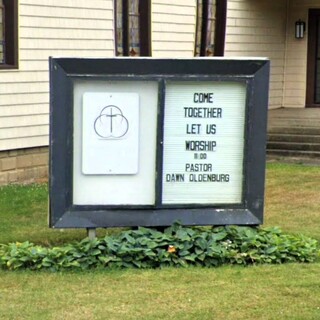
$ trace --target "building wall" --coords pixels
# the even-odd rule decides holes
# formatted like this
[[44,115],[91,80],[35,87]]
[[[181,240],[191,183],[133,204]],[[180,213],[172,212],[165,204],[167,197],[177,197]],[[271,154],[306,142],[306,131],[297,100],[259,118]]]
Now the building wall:
[[[19,0],[19,70],[0,70],[0,184],[42,178],[47,169],[48,156],[47,152],[49,124],[49,83],[48,60],[49,56],[90,57],[94,58],[114,56],[114,0],[93,0],[89,2],[84,0]],[[300,18],[307,21],[308,8],[320,8],[320,0],[228,0],[228,7],[225,52],[226,56],[268,57],[271,61],[270,108],[287,107],[304,107],[306,82],[307,33],[303,40],[295,40],[294,35],[294,22]],[[194,52],[196,17],[196,0],[152,0],[151,12],[152,46],[152,56],[156,58],[170,57],[193,58]]]
[[167,0],[152,0],[152,56],[156,58],[180,57],[185,57],[190,58],[194,56],[195,28],[196,22],[196,0],[177,0],[173,1]]
[[269,104],[270,108],[277,108],[282,106],[283,98],[283,87],[285,63],[286,23],[287,0],[279,0],[275,1],[265,0],[228,0],[228,8],[226,33],[225,56],[241,56],[268,57],[271,61],[271,70],[270,85]]
[[0,186],[5,185],[11,183],[19,183],[42,182],[47,180],[48,176],[48,147],[38,147],[36,148],[32,148],[13,150],[4,151],[0,151]]
[[[48,164],[49,106],[49,83],[48,60],[49,56],[58,57],[75,57],[102,58],[114,56],[114,0],[93,0],[89,1],[81,0],[19,0],[19,70],[0,70],[0,185],[9,183],[37,181],[47,176]],[[154,57],[193,57],[196,15],[196,0],[175,0],[174,2],[167,0],[152,0],[151,12],[152,30],[152,51]]]
[[[113,0],[93,0],[89,2],[84,0],[20,0],[19,5],[19,70],[0,70],[0,150],[6,150],[35,147],[48,145],[49,111],[49,84],[48,61],[49,56],[92,57],[114,57],[114,21]],[[152,5],[152,48],[154,57],[193,57],[194,41],[196,2],[192,0],[176,0],[174,4],[168,0],[153,0]]]
[[113,56],[114,50],[113,0],[93,0],[89,1],[81,0],[19,0],[19,70],[0,70],[0,150],[4,150],[36,147],[48,145],[49,80],[48,67],[48,56],[107,57]]
[[[301,108],[305,107],[306,95],[307,59],[308,31],[308,9],[311,8],[315,9],[320,7],[320,0],[290,0],[288,10],[287,39],[287,48],[285,72],[284,85],[284,99],[283,103],[285,107],[292,107]],[[307,23],[306,33],[304,38],[299,40],[295,39],[294,32],[295,22],[300,19]]]

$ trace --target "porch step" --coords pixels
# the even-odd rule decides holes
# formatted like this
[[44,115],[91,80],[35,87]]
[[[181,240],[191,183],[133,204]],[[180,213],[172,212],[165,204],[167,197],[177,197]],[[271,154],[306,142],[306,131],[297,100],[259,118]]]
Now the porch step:
[[270,156],[285,158],[289,158],[320,159],[320,123],[317,127],[305,126],[281,127],[274,126],[268,129],[268,133],[267,154],[270,158]]
[[320,143],[299,142],[276,141],[272,141],[268,142],[268,150],[285,150],[290,151],[288,150],[299,151],[319,152],[320,152]]
[[299,109],[289,108],[281,108],[268,111],[268,133],[267,154],[269,158],[279,159],[280,158],[289,161],[293,159],[304,159],[304,161],[320,162],[320,108],[303,108]]
[[268,141],[269,143],[278,142],[286,142],[305,143],[319,143],[320,145],[320,134],[302,134],[282,133],[269,133],[268,136]]
[[320,123],[319,119],[277,119],[269,118],[269,123],[270,121],[272,125],[269,126],[274,127],[299,127],[297,128],[304,127],[308,127],[315,128],[319,127],[319,123]]
[[296,126],[292,127],[288,126],[289,127],[283,126],[273,126],[268,128],[268,133],[271,134],[281,134],[296,135],[300,136],[301,135],[307,135],[311,136],[312,135],[316,135],[314,136],[320,135],[320,122],[318,122],[318,125],[313,127],[314,126]]

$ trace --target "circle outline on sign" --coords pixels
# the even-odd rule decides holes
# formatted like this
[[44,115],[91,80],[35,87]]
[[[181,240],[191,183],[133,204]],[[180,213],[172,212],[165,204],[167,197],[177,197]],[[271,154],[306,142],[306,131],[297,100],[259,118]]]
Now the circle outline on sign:
[[[122,110],[118,107],[114,105],[107,105],[109,106],[105,106],[101,111],[99,116],[95,119],[94,124],[94,130],[96,134],[100,137],[104,139],[119,139],[125,136],[129,130],[129,123],[128,119],[124,116]],[[111,118],[111,134],[107,136],[100,134],[97,129],[96,124],[97,126],[97,121],[100,120],[101,122],[102,117]],[[121,123],[124,119],[126,128],[122,134],[118,135],[113,135],[112,132],[112,121],[113,117],[121,117]],[[109,108],[114,108],[118,110],[120,112],[119,113],[114,115],[104,114],[103,111]]]

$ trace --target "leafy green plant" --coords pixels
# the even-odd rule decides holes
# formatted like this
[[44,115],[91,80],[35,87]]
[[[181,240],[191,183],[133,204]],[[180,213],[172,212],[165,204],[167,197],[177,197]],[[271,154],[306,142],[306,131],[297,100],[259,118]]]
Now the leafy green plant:
[[9,270],[24,269],[38,270],[47,269],[55,271],[69,269],[118,268],[156,268],[170,266],[185,267],[189,265],[211,267],[226,264],[248,265],[253,264],[279,264],[289,262],[313,262],[319,254],[319,248],[316,240],[303,236],[283,234],[279,228],[259,228],[232,226],[208,228],[194,228],[184,227],[176,223],[162,232],[153,229],[141,227],[137,230],[124,231],[117,235],[92,240],[86,239],[63,246],[50,248],[34,245],[28,242],[0,245],[0,268]]

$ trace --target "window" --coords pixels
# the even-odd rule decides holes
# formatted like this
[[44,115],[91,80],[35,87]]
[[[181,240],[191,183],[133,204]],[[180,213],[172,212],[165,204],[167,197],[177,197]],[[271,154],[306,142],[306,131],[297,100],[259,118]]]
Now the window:
[[0,0],[0,20],[0,58],[0,69],[11,68],[18,68],[18,0]]
[[150,56],[151,52],[150,39],[150,0],[115,0],[115,7],[116,51],[116,56]]
[[197,0],[197,18],[196,27],[195,56],[223,56],[224,52],[225,30],[226,22],[227,0]]

